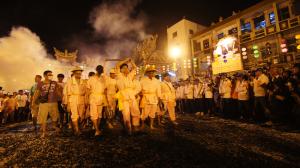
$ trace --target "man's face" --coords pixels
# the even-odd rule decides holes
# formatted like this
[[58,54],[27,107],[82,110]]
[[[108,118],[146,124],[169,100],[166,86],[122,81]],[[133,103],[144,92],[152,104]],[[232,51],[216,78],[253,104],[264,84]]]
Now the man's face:
[[76,71],[72,74],[74,74],[74,76],[76,79],[80,79],[82,74],[82,71]]
[[110,73],[110,77],[113,79],[117,78],[116,77],[116,74],[112,73]]
[[65,77],[58,77],[58,82],[61,82],[59,83],[63,82],[64,78]]
[[129,71],[128,66],[124,66],[121,68],[121,72],[125,74],[129,74]]
[[53,80],[53,76],[52,72],[48,72],[45,76],[44,74],[44,78],[47,80],[51,80],[49,81]]
[[260,71],[256,71],[256,77],[259,77],[260,76],[262,72]]
[[293,70],[293,74],[298,74],[300,70],[298,67],[294,67]]
[[272,68],[270,71],[270,72],[272,76],[276,76],[278,74],[278,70],[276,68]]
[[35,78],[35,82],[38,83],[41,81],[41,77],[40,76],[36,76]]
[[151,71],[147,73],[147,75],[149,78],[153,78],[155,76],[154,73],[156,72],[153,71]]
[[171,81],[169,76],[165,76],[164,79],[165,81],[170,82]]
[[22,95],[25,93],[23,91],[19,91],[19,94]]

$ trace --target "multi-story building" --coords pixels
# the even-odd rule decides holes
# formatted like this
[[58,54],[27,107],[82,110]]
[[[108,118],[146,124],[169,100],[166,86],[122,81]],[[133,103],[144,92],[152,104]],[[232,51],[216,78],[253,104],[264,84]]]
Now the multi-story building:
[[186,19],[183,19],[167,29],[168,51],[170,55],[174,59],[175,65],[178,69],[177,70],[179,78],[187,78],[188,74],[189,76],[191,71],[192,65],[191,61],[192,57],[191,44],[190,38],[197,32],[204,30],[206,27],[203,26],[193,22]]
[[254,67],[266,65],[280,66],[287,67],[296,62],[300,62],[300,51],[296,46],[296,35],[300,33],[300,25],[299,0],[265,0],[240,12],[234,13],[230,18],[222,19],[217,23],[212,25],[204,30],[197,33],[191,37],[192,51],[193,58],[196,62],[194,68],[194,73],[199,73],[207,71],[214,59],[213,51],[216,49],[216,44],[225,37],[232,36],[237,39],[237,44],[239,55],[240,53],[244,69],[250,69]]

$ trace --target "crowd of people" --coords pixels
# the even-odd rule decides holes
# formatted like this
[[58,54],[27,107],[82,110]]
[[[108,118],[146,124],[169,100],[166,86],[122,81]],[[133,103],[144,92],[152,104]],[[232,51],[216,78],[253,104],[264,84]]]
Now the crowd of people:
[[[1,91],[1,113],[4,117],[2,123],[17,121],[13,119],[7,121],[8,116],[14,116],[11,118],[18,118],[22,116],[22,121],[31,118],[36,132],[39,124],[40,127],[41,137],[45,137],[47,133],[47,126],[49,119],[51,119],[52,127],[59,133],[63,127],[71,127],[76,135],[81,135],[81,128],[91,125],[95,131],[95,137],[102,134],[100,126],[104,120],[108,128],[113,128],[116,121],[116,115],[119,118],[124,128],[129,135],[135,131],[139,131],[145,128],[145,123],[149,122],[150,129],[155,129],[155,118],[159,118],[158,123],[159,125],[163,124],[163,116],[168,112],[172,124],[177,125],[175,114],[175,104],[176,100],[175,91],[168,73],[164,74],[163,81],[159,81],[155,76],[156,69],[150,68],[146,69],[144,78],[138,79],[136,75],[136,66],[131,59],[127,59],[118,63],[115,68],[111,69],[108,76],[104,73],[104,69],[102,65],[96,66],[96,72],[89,72],[89,79],[82,79],[82,74],[83,70],[79,67],[75,67],[72,71],[72,76],[64,81],[64,74],[57,74],[57,80],[54,80],[52,71],[47,70],[43,74],[43,79],[41,75],[36,75],[34,84],[29,92],[25,94],[21,90],[19,95],[15,96],[11,96],[7,100],[7,92]],[[22,97],[22,101],[18,102],[20,96]],[[13,108],[10,102],[14,101]],[[23,112],[27,111],[31,113]]]
[[102,65],[97,65],[96,72],[89,72],[89,79],[82,79],[83,70],[79,67],[75,67],[72,71],[72,75],[64,81],[65,77],[62,73],[57,75],[57,80],[54,80],[52,71],[47,70],[41,75],[35,75],[35,83],[28,92],[21,90],[17,93],[9,93],[0,88],[0,118],[1,124],[30,120],[32,120],[36,132],[40,124],[41,137],[46,137],[48,120],[50,118],[54,129],[59,133],[62,128],[72,128],[75,135],[80,135],[82,128],[91,126],[95,131],[95,137],[102,134],[101,121],[109,128],[113,128],[118,118],[129,135],[133,132],[143,130],[147,121],[150,129],[155,129],[156,125],[163,125],[167,114],[172,124],[177,125],[176,118],[176,113],[190,113],[202,116],[218,115],[227,118],[259,123],[269,126],[275,123],[280,123],[300,125],[300,64],[295,64],[293,68],[289,70],[275,67],[267,68],[259,68],[253,71],[245,71],[233,74],[208,75],[204,77],[190,77],[186,80],[172,81],[171,77],[167,72],[158,76],[155,68],[151,67],[146,68],[144,77],[137,77],[136,72],[136,66],[130,58],[120,62],[106,74]]
[[287,69],[275,67],[265,67],[250,71],[245,71],[232,74],[222,74],[211,77],[212,76],[207,76],[201,78],[182,80],[174,84],[176,89],[177,111],[189,113],[196,113],[200,115],[219,115],[227,118],[236,119],[240,119],[245,121],[254,122],[268,126],[275,124],[292,124],[295,126],[300,126],[300,64],[295,64],[292,69]]

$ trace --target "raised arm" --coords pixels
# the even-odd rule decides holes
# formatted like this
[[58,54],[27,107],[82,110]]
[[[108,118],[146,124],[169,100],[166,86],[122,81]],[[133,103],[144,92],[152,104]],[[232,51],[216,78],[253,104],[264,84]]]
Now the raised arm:
[[136,64],[131,60],[133,59],[129,59],[129,63],[131,64],[132,68],[131,72],[132,71],[136,71],[137,67]]
[[131,59],[127,58],[125,60],[121,61],[119,61],[116,65],[115,69],[117,74],[120,73],[120,66],[125,63],[126,63]]

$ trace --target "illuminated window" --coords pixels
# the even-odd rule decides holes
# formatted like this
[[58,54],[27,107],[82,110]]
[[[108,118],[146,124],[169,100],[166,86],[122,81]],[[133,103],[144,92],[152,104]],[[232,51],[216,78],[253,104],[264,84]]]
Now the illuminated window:
[[241,29],[242,33],[251,32],[251,26],[250,22],[246,22],[248,23],[242,23],[241,25]]
[[255,29],[258,30],[266,27],[266,23],[265,20],[264,15],[261,15],[261,16],[254,18],[254,21]]
[[228,32],[229,35],[236,34],[238,30],[237,31],[237,27],[230,29]]
[[175,32],[172,34],[173,38],[176,38],[177,36],[177,32]]
[[274,11],[273,13],[272,11],[269,15],[269,20],[271,25],[274,25],[276,23]]
[[217,35],[217,38],[220,39],[224,37],[224,33],[221,33]]
[[289,10],[288,7],[284,7],[286,8],[282,8],[278,10],[279,19],[280,21],[285,20],[289,18],[290,18]]
[[209,40],[207,39],[203,41],[203,48],[205,49],[209,49],[210,45],[209,47]]

